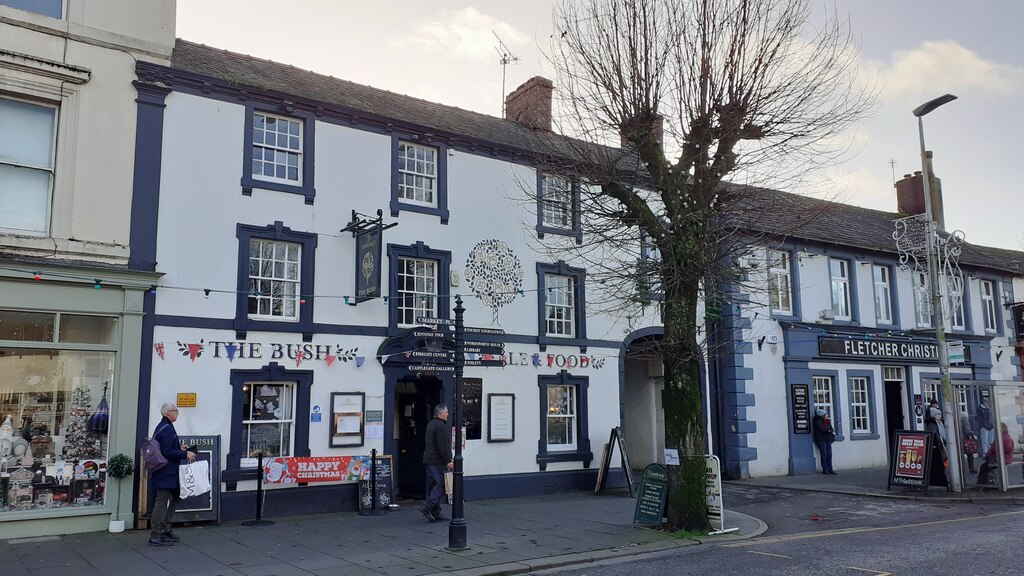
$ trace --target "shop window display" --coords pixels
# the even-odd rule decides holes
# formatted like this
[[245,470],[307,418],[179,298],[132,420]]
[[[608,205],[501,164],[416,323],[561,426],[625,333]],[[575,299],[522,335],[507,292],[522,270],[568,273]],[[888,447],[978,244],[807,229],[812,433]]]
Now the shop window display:
[[[116,320],[67,315],[70,321],[61,329],[59,314],[11,312],[0,310],[0,520],[8,513],[103,504],[106,466],[106,432],[109,421],[108,396],[111,392],[116,354],[112,351]],[[73,340],[106,350],[61,350],[60,346]]]

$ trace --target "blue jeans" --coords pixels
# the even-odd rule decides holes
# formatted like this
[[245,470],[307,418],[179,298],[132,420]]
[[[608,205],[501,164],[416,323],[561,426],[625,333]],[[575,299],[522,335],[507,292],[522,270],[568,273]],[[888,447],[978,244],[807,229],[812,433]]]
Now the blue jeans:
[[447,464],[425,464],[427,476],[427,496],[425,500],[425,507],[430,510],[435,511],[440,511],[442,499],[446,495],[445,491],[444,476],[448,469]]
[[832,463],[832,443],[825,440],[817,440],[816,442],[819,452],[821,461],[822,471],[826,473],[830,473],[833,472]]
[[993,441],[993,434],[994,430],[989,430],[981,426],[979,437],[980,445],[979,447],[980,453],[983,457],[987,453],[989,448]]

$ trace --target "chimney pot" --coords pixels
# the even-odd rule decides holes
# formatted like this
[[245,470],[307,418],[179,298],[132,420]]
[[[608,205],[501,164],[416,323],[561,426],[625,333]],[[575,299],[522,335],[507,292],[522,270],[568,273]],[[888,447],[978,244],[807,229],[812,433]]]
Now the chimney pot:
[[505,98],[505,114],[506,118],[528,127],[542,129],[550,131],[552,123],[552,100],[553,84],[550,80],[536,75],[518,87]]

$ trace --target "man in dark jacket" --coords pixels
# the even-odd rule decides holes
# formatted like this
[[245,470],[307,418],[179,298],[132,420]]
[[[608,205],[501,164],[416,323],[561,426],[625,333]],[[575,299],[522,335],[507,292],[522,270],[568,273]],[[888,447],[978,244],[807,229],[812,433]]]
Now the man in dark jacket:
[[835,432],[825,409],[821,407],[817,407],[812,422],[813,440],[819,451],[822,469],[822,473],[826,475],[835,475],[832,465],[832,444],[835,438]]
[[159,442],[162,454],[167,460],[167,465],[151,473],[150,478],[150,486],[156,495],[155,504],[150,519],[151,531],[149,544],[153,546],[171,546],[180,539],[171,529],[172,518],[180,500],[179,468],[181,460],[195,461],[196,454],[183,448],[178,438],[174,425],[178,417],[177,405],[165,403],[161,408],[162,419],[155,428],[153,438]]
[[451,444],[451,432],[447,424],[448,412],[447,406],[442,403],[434,407],[434,417],[426,427],[423,461],[427,475],[427,495],[424,503],[420,510],[425,517],[432,522],[450,520],[442,513],[441,502],[445,494],[444,474],[453,468]]

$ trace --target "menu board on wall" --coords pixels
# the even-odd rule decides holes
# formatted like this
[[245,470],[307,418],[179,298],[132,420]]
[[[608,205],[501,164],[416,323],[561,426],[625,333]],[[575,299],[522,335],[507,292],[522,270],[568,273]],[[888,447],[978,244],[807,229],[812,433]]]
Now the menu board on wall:
[[466,430],[466,440],[477,440],[481,439],[482,403],[482,380],[478,378],[465,378],[463,382],[463,424]]
[[793,434],[807,434],[811,432],[810,415],[809,390],[809,386],[805,384],[793,384],[791,388],[792,416],[793,430]]

